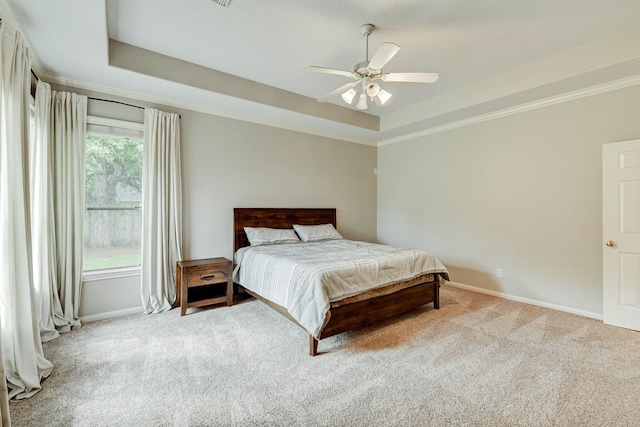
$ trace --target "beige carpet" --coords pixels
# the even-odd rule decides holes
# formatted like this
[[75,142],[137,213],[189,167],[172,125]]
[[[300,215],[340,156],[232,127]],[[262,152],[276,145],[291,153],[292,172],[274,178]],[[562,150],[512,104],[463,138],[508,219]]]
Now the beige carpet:
[[307,356],[307,337],[302,330],[256,300],[247,300],[234,306],[202,310],[181,318],[177,310],[157,315],[133,315],[89,324],[45,345],[45,355],[56,365],[53,374],[44,383],[44,390],[29,400],[10,403],[13,426],[428,426],[640,426],[640,333],[607,326],[598,321],[444,286],[440,311],[427,306],[378,326],[320,341],[320,356]]

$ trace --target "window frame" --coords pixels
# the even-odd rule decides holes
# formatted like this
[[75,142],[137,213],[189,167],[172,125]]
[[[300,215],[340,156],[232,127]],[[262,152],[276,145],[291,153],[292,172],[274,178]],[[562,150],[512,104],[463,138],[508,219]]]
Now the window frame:
[[[139,276],[141,273],[141,265],[133,266],[112,268],[82,271],[82,281],[85,282]],[[87,117],[87,124],[86,135],[93,134],[89,130],[89,125],[103,126],[109,128],[117,128],[130,131],[135,131],[139,132],[140,138],[143,142],[143,153],[144,151],[144,124],[140,123],[89,115]],[[118,136],[117,132],[113,132],[115,136]],[[120,136],[124,138],[129,136]],[[87,209],[85,204],[84,209]]]

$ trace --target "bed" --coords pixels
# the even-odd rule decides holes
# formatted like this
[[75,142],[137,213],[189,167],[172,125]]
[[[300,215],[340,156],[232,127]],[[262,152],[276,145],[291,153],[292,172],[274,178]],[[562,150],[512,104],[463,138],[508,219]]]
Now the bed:
[[[318,355],[318,344],[319,340],[345,332],[371,325],[429,303],[433,303],[434,308],[439,309],[439,290],[441,280],[449,280],[447,269],[436,258],[428,254],[434,261],[430,270],[388,283],[354,295],[348,294],[343,298],[329,301],[320,327],[311,327],[305,323],[306,318],[300,316],[281,301],[275,302],[268,292],[264,292],[250,283],[248,269],[252,267],[247,260],[253,257],[266,256],[256,253],[260,250],[279,254],[287,246],[295,248],[296,253],[302,253],[308,245],[310,251],[318,251],[315,242],[280,245],[276,248],[265,246],[251,246],[244,227],[279,229],[292,229],[294,224],[305,226],[329,224],[336,228],[336,209],[253,208],[234,208],[234,282],[249,294],[266,304],[305,330],[309,333],[309,354],[313,356]],[[348,241],[332,241],[330,246],[346,251],[345,246],[354,246],[358,248],[370,243]],[[240,277],[244,275],[246,283]]]

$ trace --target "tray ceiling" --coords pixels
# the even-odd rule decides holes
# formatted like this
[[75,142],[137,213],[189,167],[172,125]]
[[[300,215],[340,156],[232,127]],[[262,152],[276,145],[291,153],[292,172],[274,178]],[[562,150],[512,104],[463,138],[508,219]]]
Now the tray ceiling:
[[[47,80],[162,103],[357,141],[375,143],[405,137],[428,129],[603,84],[637,77],[640,73],[640,2],[636,0],[575,0],[555,1],[491,0],[471,2],[464,0],[399,1],[367,0],[336,2],[272,0],[268,2],[231,0],[226,8],[211,0],[100,0],[32,1],[0,0],[4,13],[13,16],[37,56],[33,67]],[[370,56],[382,42],[393,42],[403,47],[385,68],[386,72],[438,72],[441,78],[434,84],[404,83],[381,83],[393,96],[385,107],[370,106],[364,113],[344,104],[339,96],[325,105],[314,100],[349,81],[346,77],[304,71],[306,66],[313,65],[348,70],[365,59],[365,41],[358,28],[366,22],[377,26],[370,38]]]

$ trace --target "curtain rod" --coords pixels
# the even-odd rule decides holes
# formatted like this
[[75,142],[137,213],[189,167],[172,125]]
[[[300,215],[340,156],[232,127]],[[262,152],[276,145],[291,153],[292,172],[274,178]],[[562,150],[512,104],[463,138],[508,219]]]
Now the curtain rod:
[[119,101],[92,97],[88,97],[88,99],[99,101],[114,103],[123,105],[135,108],[144,109],[146,108],[144,107],[127,103]]
[[[114,103],[123,105],[135,108],[143,109],[144,111],[145,107],[140,106],[123,102],[114,100],[105,99],[92,97],[88,97],[88,99],[99,101]],[[178,115],[181,120],[181,114],[178,114]]]

